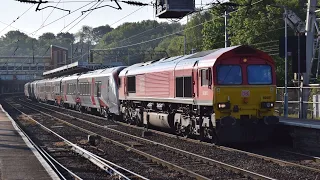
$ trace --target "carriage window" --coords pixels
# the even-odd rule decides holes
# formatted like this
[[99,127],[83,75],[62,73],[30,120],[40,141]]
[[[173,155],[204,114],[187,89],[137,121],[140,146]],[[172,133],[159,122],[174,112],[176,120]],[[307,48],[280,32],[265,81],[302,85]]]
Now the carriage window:
[[242,74],[241,67],[238,65],[219,65],[217,68],[217,72],[218,84],[227,85],[237,85],[242,84]]
[[261,85],[268,84],[272,84],[272,75],[271,66],[267,65],[248,65],[247,69],[248,79],[248,84],[257,84]]
[[80,89],[79,87],[80,95],[90,95],[91,90],[90,87],[91,85],[88,83],[79,83]]
[[67,84],[67,94],[69,95],[73,95],[77,92],[75,92],[76,90],[76,84]]

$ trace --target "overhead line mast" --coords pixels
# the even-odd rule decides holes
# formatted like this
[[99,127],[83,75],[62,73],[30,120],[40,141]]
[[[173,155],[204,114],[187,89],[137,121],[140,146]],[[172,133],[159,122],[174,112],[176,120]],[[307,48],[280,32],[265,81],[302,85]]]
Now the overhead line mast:
[[[306,73],[304,73],[303,78],[303,85],[307,87],[309,86],[311,71],[312,64],[313,60],[314,40],[314,33],[316,18],[316,14],[317,0],[308,0],[307,12],[306,23]],[[309,90],[304,89],[303,92],[303,102],[307,102],[310,94]],[[308,104],[303,103],[303,117],[301,118],[307,118],[307,114]]]

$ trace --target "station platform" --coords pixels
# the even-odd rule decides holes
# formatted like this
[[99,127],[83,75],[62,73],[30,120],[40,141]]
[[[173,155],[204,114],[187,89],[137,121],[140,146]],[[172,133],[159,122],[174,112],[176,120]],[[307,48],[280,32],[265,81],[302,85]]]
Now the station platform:
[[10,116],[4,110],[0,104],[0,180],[29,180],[34,179],[41,180],[56,179],[60,179],[56,174],[42,157],[35,149],[32,145],[24,135],[19,129],[16,124]]
[[320,129],[320,120],[313,120],[305,119],[291,118],[279,117],[280,121],[280,124],[294,126],[309,128],[316,129]]

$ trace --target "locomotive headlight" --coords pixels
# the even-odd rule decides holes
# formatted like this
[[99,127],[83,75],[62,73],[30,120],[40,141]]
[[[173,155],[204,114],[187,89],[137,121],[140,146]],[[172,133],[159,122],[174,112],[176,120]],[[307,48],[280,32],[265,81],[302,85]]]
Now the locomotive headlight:
[[274,107],[274,103],[272,102],[262,102],[261,105],[262,108],[273,108]]
[[226,103],[218,103],[218,109],[230,109],[230,103],[228,102],[224,102]]

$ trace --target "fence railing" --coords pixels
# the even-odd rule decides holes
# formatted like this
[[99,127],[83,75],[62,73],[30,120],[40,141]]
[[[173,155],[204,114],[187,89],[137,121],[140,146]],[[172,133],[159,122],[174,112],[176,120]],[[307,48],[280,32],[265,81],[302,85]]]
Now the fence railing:
[[[287,88],[288,96],[288,117],[293,117],[297,118],[299,115],[299,104],[307,104],[307,115],[308,119],[320,119],[320,86],[315,86],[317,87],[289,87]],[[283,87],[277,87],[277,97],[275,107],[278,116],[283,116],[284,102],[284,96],[285,88]],[[302,101],[300,98],[302,95],[301,91],[309,91],[309,96],[307,101]]]

